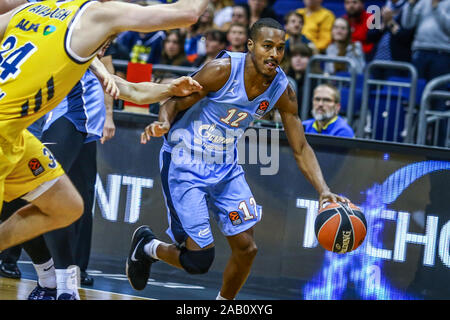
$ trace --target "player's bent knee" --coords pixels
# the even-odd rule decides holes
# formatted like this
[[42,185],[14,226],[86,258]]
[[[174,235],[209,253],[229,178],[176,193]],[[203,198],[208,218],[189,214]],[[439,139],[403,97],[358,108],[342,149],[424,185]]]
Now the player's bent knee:
[[191,274],[203,274],[208,272],[214,260],[215,254],[215,249],[214,247],[202,250],[196,251],[189,250],[183,247],[179,257],[180,263],[184,270]]
[[57,179],[57,182],[31,202],[39,208],[44,213],[51,217],[52,227],[60,228],[68,226],[80,218],[84,210],[84,204],[82,198],[67,176],[65,175]]

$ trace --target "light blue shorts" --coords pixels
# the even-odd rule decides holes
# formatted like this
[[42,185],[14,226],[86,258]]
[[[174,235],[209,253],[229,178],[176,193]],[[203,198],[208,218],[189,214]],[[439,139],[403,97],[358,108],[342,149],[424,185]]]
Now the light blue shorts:
[[262,207],[257,205],[250,189],[245,179],[244,172],[241,166],[237,164],[209,164],[203,163],[175,164],[172,160],[172,154],[162,149],[160,153],[160,166],[162,185],[167,207],[169,227],[167,233],[173,241],[179,244],[183,243],[187,237],[191,238],[202,248],[214,242],[210,224],[210,212],[215,219],[222,233],[226,236],[232,236],[243,232],[249,229],[262,219]]

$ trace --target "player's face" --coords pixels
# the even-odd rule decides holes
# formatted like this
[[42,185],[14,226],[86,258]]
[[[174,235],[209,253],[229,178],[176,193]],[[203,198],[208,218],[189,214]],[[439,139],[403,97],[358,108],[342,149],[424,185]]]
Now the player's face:
[[338,114],[340,107],[339,103],[336,102],[336,98],[332,89],[327,87],[319,87],[314,91],[313,102],[313,108],[312,113],[316,121],[325,121],[330,120]]
[[253,62],[257,71],[267,77],[274,77],[277,73],[276,69],[283,59],[285,48],[285,32],[274,28],[264,27],[260,29],[259,33],[254,41],[250,39],[248,43],[248,47],[252,57]]

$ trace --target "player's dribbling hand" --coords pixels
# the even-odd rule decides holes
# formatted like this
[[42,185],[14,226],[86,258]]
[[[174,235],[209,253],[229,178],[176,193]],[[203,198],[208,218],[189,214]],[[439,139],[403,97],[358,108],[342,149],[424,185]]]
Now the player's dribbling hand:
[[162,122],[156,121],[146,127],[143,133],[141,133],[141,144],[146,144],[151,138],[152,137],[160,137],[167,133],[170,129],[170,123],[166,122]]
[[329,191],[326,191],[321,194],[320,193],[319,204],[319,208],[322,208],[325,203],[330,202],[337,202],[348,203],[351,201],[347,198],[342,196],[340,196]]
[[181,96],[179,97],[187,96],[195,92],[201,91],[203,87],[196,81],[190,77],[185,76],[176,79],[171,82],[169,86],[169,94],[172,96]]

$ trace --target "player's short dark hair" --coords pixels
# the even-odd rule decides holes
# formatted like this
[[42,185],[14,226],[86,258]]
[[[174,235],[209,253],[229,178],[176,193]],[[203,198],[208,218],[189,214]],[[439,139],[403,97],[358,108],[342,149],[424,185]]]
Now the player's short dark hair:
[[270,18],[262,18],[255,22],[252,26],[250,30],[250,36],[249,34],[250,39],[254,40],[255,41],[258,35],[260,30],[265,27],[285,31],[283,27],[279,22],[274,19]]

